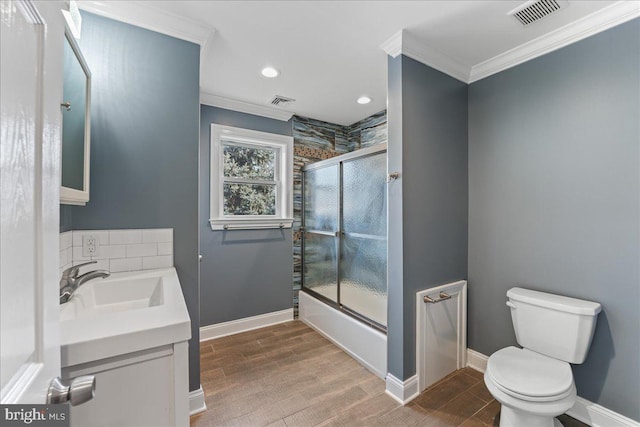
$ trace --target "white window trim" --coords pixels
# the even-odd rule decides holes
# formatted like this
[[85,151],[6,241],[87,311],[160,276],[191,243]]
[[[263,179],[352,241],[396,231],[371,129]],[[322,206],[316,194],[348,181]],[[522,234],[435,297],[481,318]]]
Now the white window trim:
[[[213,230],[244,229],[273,228],[291,228],[293,221],[293,137],[222,125],[212,124],[211,128],[210,161],[210,225]],[[281,195],[277,201],[276,217],[256,216],[225,216],[223,210],[223,193],[222,189],[223,175],[222,138],[224,134],[224,138],[251,145],[277,147],[280,155],[280,173]]]

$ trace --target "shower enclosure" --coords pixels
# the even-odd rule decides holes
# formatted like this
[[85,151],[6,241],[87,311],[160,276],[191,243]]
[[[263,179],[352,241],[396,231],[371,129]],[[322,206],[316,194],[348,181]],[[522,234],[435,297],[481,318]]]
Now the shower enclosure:
[[340,311],[382,331],[386,331],[387,319],[387,210],[386,187],[386,144],[380,144],[305,166],[303,170],[303,215],[302,222],[303,238],[302,245],[303,263],[302,286],[304,291]]

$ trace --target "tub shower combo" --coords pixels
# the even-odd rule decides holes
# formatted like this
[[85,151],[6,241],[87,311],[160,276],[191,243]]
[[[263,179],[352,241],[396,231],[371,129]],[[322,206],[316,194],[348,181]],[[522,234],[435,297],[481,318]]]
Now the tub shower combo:
[[300,318],[326,336],[379,376],[384,377],[386,370],[387,282],[387,235],[386,144],[380,144],[308,165],[303,169],[302,270],[302,291],[300,295]]

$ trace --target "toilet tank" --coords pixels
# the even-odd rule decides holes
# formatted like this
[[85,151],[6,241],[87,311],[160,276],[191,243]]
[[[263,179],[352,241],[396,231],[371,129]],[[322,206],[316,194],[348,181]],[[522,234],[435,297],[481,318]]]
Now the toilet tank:
[[597,315],[601,310],[601,304],[593,302],[552,294],[515,287],[507,292],[507,304],[510,308],[514,328],[518,343],[523,347],[544,355],[575,364],[583,363],[587,355],[596,325]]

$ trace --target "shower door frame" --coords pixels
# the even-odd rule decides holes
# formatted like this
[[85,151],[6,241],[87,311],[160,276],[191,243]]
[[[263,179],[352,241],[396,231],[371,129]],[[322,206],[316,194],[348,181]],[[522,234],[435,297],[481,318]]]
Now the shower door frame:
[[[381,143],[375,145],[350,152],[328,159],[305,165],[302,169],[301,192],[301,289],[310,295],[337,310],[386,334],[387,327],[375,321],[344,306],[341,302],[341,288],[340,284],[341,278],[340,269],[341,271],[342,246],[344,237],[343,198],[343,162],[381,154],[387,152],[387,143]],[[328,167],[338,165],[338,229],[334,233],[318,230],[307,230],[305,223],[305,203],[306,171]],[[305,286],[305,244],[307,232],[315,234],[334,237],[337,241],[335,245],[336,251],[336,302],[329,298]],[[387,243],[388,241],[388,222],[387,224]]]

